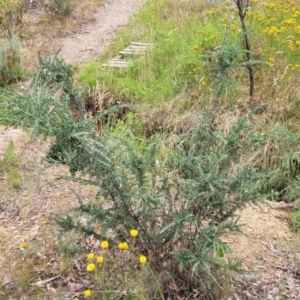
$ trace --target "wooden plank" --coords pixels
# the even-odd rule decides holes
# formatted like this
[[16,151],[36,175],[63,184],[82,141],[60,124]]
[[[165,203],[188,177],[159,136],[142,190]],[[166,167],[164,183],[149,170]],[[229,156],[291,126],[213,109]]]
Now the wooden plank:
[[136,42],[132,42],[129,44],[139,46],[154,47],[155,45],[156,44],[150,43],[146,43]]
[[111,59],[110,58],[110,62],[112,60],[118,60],[123,59],[123,56],[122,55],[118,55],[116,56]]
[[137,49],[128,48],[124,49],[125,50],[119,52],[119,54],[124,56],[129,55],[142,55],[146,53],[146,49]]
[[101,65],[104,67],[126,68],[128,68],[133,62],[129,60],[130,61],[123,59],[126,57],[124,56],[135,55],[141,55],[145,54],[148,50],[152,49],[156,45],[151,43],[131,42],[130,45],[123,50],[119,52],[119,54],[111,59],[105,64]]
[[104,67],[108,67],[123,68],[127,68],[133,63],[130,61],[114,60],[109,60],[107,64],[106,64],[101,65]]

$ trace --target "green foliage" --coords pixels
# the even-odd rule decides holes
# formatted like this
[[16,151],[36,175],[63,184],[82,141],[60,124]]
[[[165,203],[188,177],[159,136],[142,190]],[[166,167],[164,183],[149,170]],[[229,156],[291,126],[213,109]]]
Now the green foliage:
[[[131,22],[128,28],[120,33],[102,61],[88,63],[79,74],[78,78],[80,82],[93,87],[97,81],[102,83],[110,90],[124,95],[128,98],[139,100],[143,99],[152,105],[188,90],[190,94],[199,94],[200,99],[208,99],[211,95],[214,90],[215,98],[219,98],[224,89],[232,93],[234,87],[244,80],[247,64],[244,57],[246,53],[241,46],[242,34],[233,28],[239,20],[236,15],[233,15],[232,6],[224,4],[219,6],[222,14],[228,13],[221,22],[219,16],[208,15],[209,11],[203,1],[192,0],[181,2],[170,0],[148,1],[143,9]],[[154,43],[157,46],[143,57],[137,59],[129,70],[125,71],[101,69],[101,65],[114,53],[115,54],[134,40]],[[207,88],[207,82],[212,82],[211,90]],[[214,2],[211,6],[219,7],[218,2]],[[202,88],[198,86],[203,82]],[[250,64],[256,64],[253,60]]]
[[[235,212],[250,202],[257,202],[264,196],[260,192],[264,175],[254,163],[243,164],[240,155],[255,151],[260,145],[261,140],[257,136],[257,129],[248,123],[249,115],[245,116],[232,125],[228,134],[224,134],[214,123],[215,116],[211,111],[201,113],[195,128],[188,133],[176,137],[177,141],[170,157],[160,162],[161,144],[156,139],[150,140],[141,147],[140,141],[131,132],[129,141],[125,135],[112,135],[109,130],[98,132],[95,119],[75,120],[69,110],[68,102],[64,93],[59,100],[55,95],[63,83],[55,84],[50,88],[37,76],[31,92],[11,93],[8,107],[13,113],[7,119],[8,124],[21,126],[25,128],[32,127],[34,135],[54,136],[55,140],[48,153],[48,159],[68,166],[72,175],[70,179],[98,187],[98,194],[96,199],[87,202],[78,194],[79,207],[74,211],[56,218],[63,232],[73,230],[102,239],[108,239],[113,245],[125,239],[130,229],[135,228],[140,232],[135,242],[136,249],[149,258],[151,268],[158,273],[163,271],[179,280],[183,280],[189,288],[181,292],[188,294],[196,286],[206,286],[201,293],[212,299],[215,286],[214,271],[225,265],[224,255],[229,249],[221,240],[221,236],[239,231],[239,227],[236,223]],[[127,119],[127,124],[138,124],[138,119],[131,113]],[[101,235],[94,230],[98,225],[101,229]],[[247,139],[241,140],[241,135],[246,135]],[[108,111],[97,118],[107,116]],[[43,74],[40,69],[36,74]]]
[[299,233],[300,231],[300,207],[299,202],[294,212],[292,213],[291,218],[292,227],[295,232]]
[[15,82],[20,78],[22,73],[20,65],[20,51],[19,42],[14,34],[11,38],[7,39],[0,40],[0,86],[6,85]]
[[39,67],[37,71],[34,75],[33,84],[41,84],[46,83],[50,85],[56,83],[62,83],[68,87],[72,85],[72,77],[74,72],[72,66],[66,64],[64,60],[58,57],[59,51],[52,57],[54,58],[43,57],[39,54],[38,58],[39,60]]
[[133,146],[138,146],[138,150],[139,149],[143,150],[146,145],[146,140],[145,138],[143,125],[141,121],[135,113],[131,112],[130,112],[126,114],[126,116],[121,120],[117,120],[115,124],[113,124],[109,130],[109,135],[121,138],[129,144]]
[[10,144],[3,157],[0,161],[0,174],[2,174],[6,175],[6,179],[8,184],[15,188],[20,188],[21,186],[21,177],[19,171],[20,161],[20,157],[17,156],[14,152],[14,143],[10,140]]
[[33,80],[31,85],[36,91],[38,86],[50,87],[56,86],[53,91],[52,97],[57,91],[63,92],[63,95],[68,105],[72,110],[76,114],[82,118],[84,113],[84,96],[83,92],[79,89],[74,87],[73,82],[73,77],[74,71],[72,66],[66,64],[64,60],[58,57],[59,51],[52,58],[42,57],[39,53],[39,67],[37,71],[33,76]]
[[[93,61],[85,66],[78,76],[80,82],[93,87],[97,81],[103,83],[107,89],[126,96],[132,99],[144,99],[152,105],[180,93],[184,88],[197,89],[201,78],[206,74],[206,70],[203,66],[199,51],[195,51],[193,47],[201,36],[198,32],[200,29],[207,30],[206,36],[208,48],[214,49],[222,39],[221,34],[222,26],[219,22],[214,24],[219,28],[213,29],[210,23],[203,23],[199,14],[202,4],[195,0],[184,2],[180,2],[171,0],[161,1],[150,1],[146,3],[144,7],[135,18],[131,20],[129,29],[122,31],[115,40],[104,59],[98,62]],[[109,70],[101,68],[101,64],[111,57],[112,53],[116,54],[121,50],[130,44],[131,41],[138,41],[154,43],[157,46],[143,57],[136,60],[130,70],[125,71],[113,70]],[[213,38],[215,31],[219,32],[218,38]]]
[[265,134],[266,144],[263,154],[263,158],[261,163],[261,167],[266,170],[268,170],[268,176],[265,177],[263,185],[262,184],[263,191],[273,191],[273,199],[279,201],[291,202],[298,199],[300,188],[299,176],[300,172],[300,160],[299,151],[300,137],[299,133],[285,128],[283,126],[277,125],[272,130]]

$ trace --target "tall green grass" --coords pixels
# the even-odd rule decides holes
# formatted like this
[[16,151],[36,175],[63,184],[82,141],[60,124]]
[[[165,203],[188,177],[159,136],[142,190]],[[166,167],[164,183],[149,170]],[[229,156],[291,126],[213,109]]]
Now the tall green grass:
[[[215,29],[210,25],[203,22],[203,7],[199,1],[193,1],[181,2],[158,0],[147,2],[144,9],[136,16],[132,19],[128,27],[120,32],[105,56],[101,61],[94,61],[87,65],[79,74],[79,81],[90,86],[95,85],[97,81],[116,93],[121,93],[133,99],[143,99],[152,104],[178,94],[187,85],[197,87],[207,72],[205,68],[201,66],[201,61],[200,52],[195,50],[194,45],[202,38],[198,30],[206,30],[206,39],[212,39],[207,48],[212,48],[222,42],[222,34],[215,37]],[[136,60],[132,67],[129,70],[123,71],[101,68],[101,65],[114,53],[117,55],[120,50],[129,45],[131,41],[149,42],[155,44],[155,48],[142,58]],[[219,24],[219,31],[222,29],[222,24]]]
[[[128,26],[120,32],[101,60],[89,63],[80,72],[78,78],[80,82],[91,87],[95,86],[97,82],[108,90],[139,102],[144,101],[153,106],[171,99],[180,94],[193,99],[198,103],[202,103],[210,99],[211,91],[215,89],[215,74],[211,64],[207,64],[207,54],[213,54],[225,46],[244,50],[242,33],[238,16],[234,2],[221,3],[217,1],[207,4],[207,1],[194,1],[156,0],[147,2],[142,10],[132,18]],[[255,69],[255,105],[260,102],[269,103],[266,107],[272,116],[277,115],[278,119],[285,121],[290,117],[295,117],[293,111],[298,105],[299,91],[292,86],[297,86],[299,77],[300,19],[299,0],[283,1],[279,0],[260,2],[252,0],[246,16],[247,33],[250,39],[251,47],[251,59]],[[131,41],[150,42],[156,45],[155,49],[142,58],[136,60],[132,67],[126,71],[104,68],[100,66],[125,47],[129,45]],[[247,95],[247,74],[245,69],[231,71],[230,78],[238,84],[239,88],[229,89],[224,97],[225,101],[237,104],[241,107],[250,106],[245,99]]]

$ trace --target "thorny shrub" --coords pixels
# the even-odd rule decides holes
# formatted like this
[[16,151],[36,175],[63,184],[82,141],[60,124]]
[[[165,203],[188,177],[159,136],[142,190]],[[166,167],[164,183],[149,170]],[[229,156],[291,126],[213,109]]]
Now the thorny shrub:
[[[235,212],[248,203],[259,201],[264,195],[260,194],[263,175],[254,164],[246,164],[241,161],[241,154],[254,151],[262,141],[254,126],[249,123],[249,114],[238,120],[226,135],[216,124],[212,111],[203,112],[198,115],[195,128],[186,134],[176,136],[176,142],[170,152],[163,155],[166,159],[162,160],[162,143],[157,139],[148,140],[142,148],[132,133],[130,142],[109,134],[109,130],[97,131],[97,118],[76,120],[70,112],[67,92],[63,93],[60,98],[56,97],[57,91],[62,88],[63,83],[48,83],[35,77],[35,83],[31,92],[9,93],[6,110],[11,111],[6,119],[7,123],[25,128],[33,128],[33,135],[53,136],[55,139],[48,153],[49,161],[68,165],[71,175],[70,180],[99,187],[96,199],[86,201],[77,193],[79,204],[78,209],[55,217],[63,232],[76,230],[99,239],[106,239],[113,245],[125,239],[127,232],[134,228],[140,232],[135,245],[141,254],[146,256],[153,271],[158,274],[164,273],[162,284],[167,289],[168,282],[173,281],[179,286],[178,295],[189,295],[196,286],[200,290],[202,299],[214,299],[216,291],[220,285],[218,279],[220,268],[226,266],[224,256],[229,249],[222,241],[223,236],[240,230],[236,222]],[[109,109],[98,116],[100,118],[111,114]],[[95,230],[96,226],[102,228],[100,233]],[[40,69],[37,76],[43,76]]]

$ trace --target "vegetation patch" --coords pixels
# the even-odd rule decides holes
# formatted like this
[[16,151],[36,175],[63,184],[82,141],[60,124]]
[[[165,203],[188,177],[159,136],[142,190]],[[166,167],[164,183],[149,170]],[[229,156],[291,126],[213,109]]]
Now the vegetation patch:
[[[14,276],[21,290],[30,295],[54,295],[46,290],[50,281],[57,297],[81,297],[99,299],[219,299],[227,295],[235,271],[240,271],[240,264],[227,258],[230,250],[225,238],[241,232],[237,212],[250,204],[256,204],[267,198],[278,201],[295,202],[299,193],[299,135],[295,121],[297,117],[293,110],[297,105],[297,91],[290,88],[297,80],[297,38],[300,16],[295,0],[286,4],[293,15],[289,16],[282,1],[269,2],[246,1],[247,6],[238,0],[223,4],[194,1],[155,0],[147,2],[142,10],[117,37],[102,60],[91,62],[81,70],[76,81],[74,69],[56,55],[50,59],[39,55],[39,67],[33,75],[30,90],[8,88],[1,90],[1,120],[9,125],[30,129],[33,140],[51,138],[50,146],[45,158],[50,165],[64,165],[67,169],[59,178],[96,191],[94,197],[84,197],[80,189],[72,191],[78,203],[62,213],[53,215],[51,220],[59,227],[54,247],[50,252],[37,254],[24,239],[20,245],[24,261],[30,266],[26,277],[15,270]],[[154,49],[138,59],[126,70],[100,68],[112,52],[118,52],[133,40],[154,43]],[[11,143],[2,161],[1,172],[7,173],[7,182],[17,189],[21,187],[17,174],[17,160]],[[71,1],[52,1],[48,14],[63,12],[61,5],[71,5]],[[10,280],[3,287],[3,295],[8,295],[14,290]],[[298,208],[292,217],[294,229],[299,230]],[[57,259],[60,252],[65,258]]]

